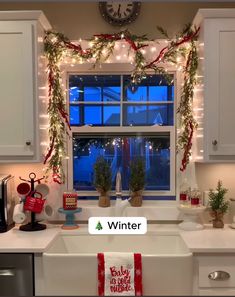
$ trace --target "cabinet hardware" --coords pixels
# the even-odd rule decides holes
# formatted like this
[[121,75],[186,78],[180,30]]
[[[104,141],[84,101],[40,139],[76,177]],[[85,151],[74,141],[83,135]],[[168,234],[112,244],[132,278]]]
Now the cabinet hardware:
[[0,276],[15,276],[15,268],[0,268]]
[[230,278],[230,274],[228,272],[224,271],[216,271],[209,273],[208,277],[210,280],[221,281],[228,280]]
[[29,146],[31,145],[31,141],[26,141],[26,145]]
[[215,147],[218,143],[218,141],[217,140],[213,140],[212,143]]

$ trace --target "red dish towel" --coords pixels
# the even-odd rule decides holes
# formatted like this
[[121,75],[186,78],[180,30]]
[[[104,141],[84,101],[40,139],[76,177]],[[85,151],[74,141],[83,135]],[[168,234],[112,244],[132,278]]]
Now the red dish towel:
[[142,287],[142,259],[141,254],[135,253],[97,253],[98,265],[98,290],[99,296],[143,296]]

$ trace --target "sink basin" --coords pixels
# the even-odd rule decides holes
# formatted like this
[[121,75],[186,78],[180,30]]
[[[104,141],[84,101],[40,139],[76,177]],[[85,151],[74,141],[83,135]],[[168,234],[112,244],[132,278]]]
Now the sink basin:
[[183,241],[179,235],[159,235],[155,234],[147,235],[95,235],[80,234],[82,235],[62,235],[58,236],[52,244],[44,255],[48,255],[52,254],[61,255],[85,254],[87,255],[92,254],[96,254],[100,252],[128,252],[141,253],[144,255],[180,255],[189,253],[188,249]]
[[158,234],[153,232],[145,235],[92,235],[84,234],[76,235],[60,234],[42,256],[43,288],[41,295],[74,295],[76,296],[83,295],[97,296],[97,252],[138,252],[142,254],[143,279],[143,285],[144,295],[192,295],[192,255],[187,248],[184,242],[178,234]]

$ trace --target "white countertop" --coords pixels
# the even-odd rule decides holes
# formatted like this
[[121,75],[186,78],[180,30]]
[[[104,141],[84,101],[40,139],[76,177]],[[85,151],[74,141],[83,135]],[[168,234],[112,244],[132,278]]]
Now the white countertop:
[[0,233],[0,252],[3,253],[39,253],[44,252],[52,241],[57,235],[61,229],[56,226],[49,225],[47,229],[40,231],[30,232],[20,231],[17,226],[5,233]]
[[187,246],[191,252],[196,253],[220,253],[224,252],[229,253],[235,253],[235,229],[231,229],[227,224],[224,228],[214,228],[210,225],[205,225],[205,229],[198,231],[180,231],[181,236]]
[[[152,224],[148,226],[148,232],[156,232],[160,234],[172,234],[179,233],[187,246],[191,252],[196,253],[235,253],[235,229],[231,229],[227,224],[223,229],[215,229],[210,225],[206,225],[204,230],[196,231],[183,231],[179,229],[177,225],[165,224]],[[75,230],[62,230],[59,225],[55,225],[49,224],[47,229],[41,231],[31,232],[20,231],[17,226],[5,233],[0,233],[0,253],[41,253],[45,251],[59,233],[73,234],[76,235],[87,233],[87,225],[80,225],[80,228]]]

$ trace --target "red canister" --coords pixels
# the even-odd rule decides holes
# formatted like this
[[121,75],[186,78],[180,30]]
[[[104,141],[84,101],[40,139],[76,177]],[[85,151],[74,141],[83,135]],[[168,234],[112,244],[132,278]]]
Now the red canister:
[[63,195],[63,209],[66,210],[73,210],[77,208],[77,193],[75,192],[64,192]]

